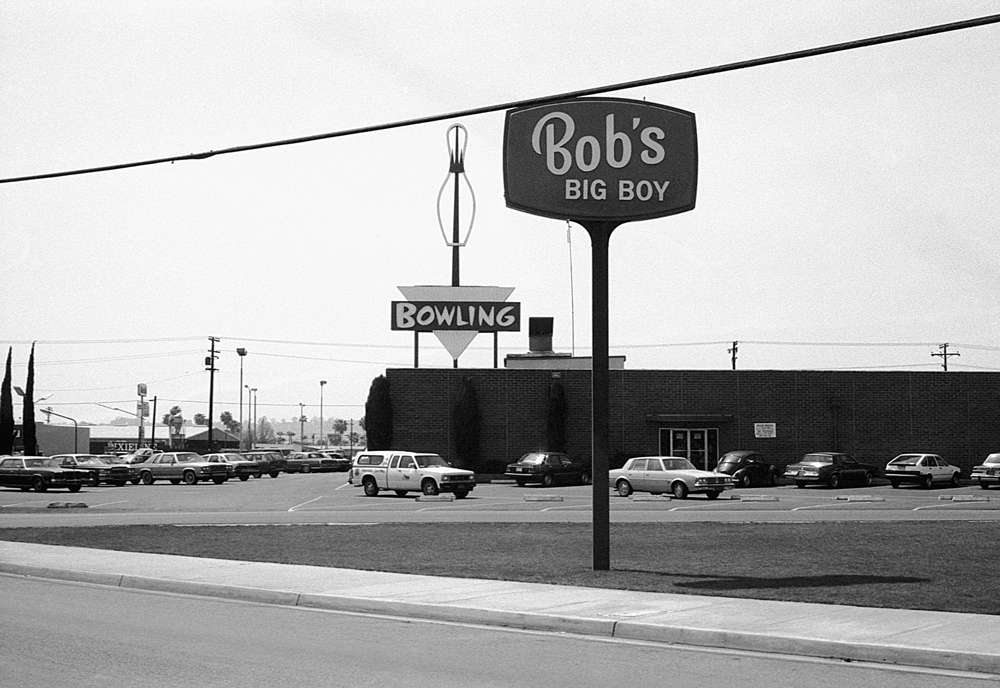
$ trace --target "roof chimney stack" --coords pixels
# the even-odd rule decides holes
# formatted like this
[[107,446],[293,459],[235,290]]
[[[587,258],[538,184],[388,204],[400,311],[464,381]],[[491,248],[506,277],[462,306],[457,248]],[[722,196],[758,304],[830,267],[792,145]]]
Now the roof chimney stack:
[[531,317],[529,320],[529,352],[537,354],[542,353],[553,353],[552,344],[554,318],[550,317]]

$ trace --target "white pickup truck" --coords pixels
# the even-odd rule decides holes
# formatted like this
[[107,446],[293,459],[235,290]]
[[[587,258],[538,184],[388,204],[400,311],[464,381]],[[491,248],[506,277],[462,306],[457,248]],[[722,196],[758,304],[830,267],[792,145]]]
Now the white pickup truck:
[[438,454],[401,451],[368,451],[360,454],[355,458],[348,480],[352,485],[363,487],[366,496],[375,496],[382,490],[394,490],[400,497],[411,491],[418,491],[426,495],[436,495],[440,492],[452,492],[457,500],[464,498],[475,488],[475,474],[471,471],[453,468]]

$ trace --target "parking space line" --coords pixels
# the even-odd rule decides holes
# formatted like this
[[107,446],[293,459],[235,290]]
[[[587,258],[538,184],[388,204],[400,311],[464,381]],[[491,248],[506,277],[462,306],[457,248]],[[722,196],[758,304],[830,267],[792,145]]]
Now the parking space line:
[[121,500],[105,503],[90,505],[90,508],[95,508],[102,507],[110,505],[117,504],[130,503],[128,502],[132,500]]
[[814,508],[819,508],[831,506],[840,506],[849,503],[845,501],[839,503],[835,502],[818,504],[799,507],[794,508],[789,511],[795,512],[796,511]]
[[301,507],[324,498],[324,496],[320,496],[302,503],[296,505],[288,509],[289,513],[293,512],[297,510]]

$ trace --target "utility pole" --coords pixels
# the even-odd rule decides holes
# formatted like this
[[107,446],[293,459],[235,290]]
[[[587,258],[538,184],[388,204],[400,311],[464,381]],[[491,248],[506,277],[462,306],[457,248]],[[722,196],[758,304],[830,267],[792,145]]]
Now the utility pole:
[[214,374],[216,370],[214,363],[217,357],[215,350],[215,345],[220,339],[216,337],[209,337],[211,343],[210,354],[205,360],[205,364],[210,373],[209,405],[208,424],[209,431],[208,448],[210,454],[215,451],[213,437],[214,387]]
[[931,355],[937,357],[941,357],[943,369],[947,373],[948,367],[948,358],[952,356],[960,356],[960,352],[948,352],[949,343],[945,343],[938,346],[941,352],[937,353],[932,352]]
[[732,354],[732,370],[736,371],[736,366],[738,347],[738,341],[733,341],[732,348],[728,349],[727,352]]
[[304,425],[305,420],[304,411],[304,404],[299,402],[300,410],[300,431],[299,435],[300,439],[300,450],[305,451],[304,444],[305,446]]

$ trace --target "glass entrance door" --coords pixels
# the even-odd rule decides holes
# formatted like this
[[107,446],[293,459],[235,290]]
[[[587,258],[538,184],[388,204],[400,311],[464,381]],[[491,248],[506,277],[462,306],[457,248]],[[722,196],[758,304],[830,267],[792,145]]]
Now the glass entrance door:
[[660,454],[688,458],[697,469],[710,470],[717,464],[718,456],[718,430],[714,428],[673,428],[660,430]]

